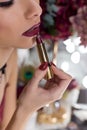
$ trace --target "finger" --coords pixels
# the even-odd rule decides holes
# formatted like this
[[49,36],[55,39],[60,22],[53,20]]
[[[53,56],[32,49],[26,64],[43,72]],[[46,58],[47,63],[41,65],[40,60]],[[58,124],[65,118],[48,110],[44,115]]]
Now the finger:
[[31,81],[31,83],[34,83],[32,84],[38,85],[40,81],[44,78],[47,72],[48,67],[48,63],[46,62],[43,63],[37,68]]
[[72,80],[73,79],[68,78],[70,79],[62,80],[61,81],[59,85],[60,91],[63,92],[66,90]]
[[57,84],[52,87],[50,87],[52,88],[48,90],[49,92],[50,94],[51,92],[51,96],[53,97],[53,100],[57,100],[61,99],[64,93],[71,81],[72,80],[62,80],[58,86]]
[[55,75],[57,75],[59,79],[72,79],[72,77],[68,74],[63,71],[64,70],[58,69],[55,65],[51,65],[51,67]]

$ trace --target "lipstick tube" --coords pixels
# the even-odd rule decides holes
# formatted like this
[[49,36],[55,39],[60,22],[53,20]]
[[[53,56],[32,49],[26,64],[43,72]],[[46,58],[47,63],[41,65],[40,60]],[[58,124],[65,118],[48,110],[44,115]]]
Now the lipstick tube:
[[39,57],[41,63],[46,62],[48,62],[49,66],[48,64],[48,70],[45,78],[47,79],[47,80],[52,78],[53,76],[52,69],[51,69],[48,57],[45,47],[45,45],[43,44],[45,44],[42,40],[39,34],[38,34],[36,38],[37,46],[38,53]]

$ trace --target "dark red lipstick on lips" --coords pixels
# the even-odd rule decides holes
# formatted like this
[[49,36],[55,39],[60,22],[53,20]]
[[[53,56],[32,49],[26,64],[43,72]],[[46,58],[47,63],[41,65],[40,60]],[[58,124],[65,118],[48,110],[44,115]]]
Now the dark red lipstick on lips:
[[[41,38],[42,37],[38,34],[36,38],[37,46],[38,53],[39,57],[41,63],[48,62],[48,64],[49,64],[49,61],[47,53],[45,48],[45,44]],[[48,70],[46,76],[46,78],[47,80],[52,78],[53,76],[52,70],[51,70],[50,66],[48,65]]]
[[38,34],[39,30],[40,23],[39,23],[35,25],[31,28],[25,32],[24,31],[23,36],[32,37]]

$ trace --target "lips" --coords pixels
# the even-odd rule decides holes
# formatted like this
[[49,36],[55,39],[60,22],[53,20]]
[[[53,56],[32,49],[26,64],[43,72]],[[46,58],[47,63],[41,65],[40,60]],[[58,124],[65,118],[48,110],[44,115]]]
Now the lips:
[[39,23],[35,25],[31,28],[22,34],[24,36],[30,37],[34,36],[38,34],[39,30],[40,23]]

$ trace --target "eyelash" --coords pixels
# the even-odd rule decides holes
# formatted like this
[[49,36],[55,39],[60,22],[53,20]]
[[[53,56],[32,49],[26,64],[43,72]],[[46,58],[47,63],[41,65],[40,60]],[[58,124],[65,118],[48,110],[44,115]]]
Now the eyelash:
[[3,8],[9,7],[13,4],[13,0],[5,2],[0,2],[0,7],[5,7]]

